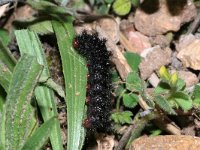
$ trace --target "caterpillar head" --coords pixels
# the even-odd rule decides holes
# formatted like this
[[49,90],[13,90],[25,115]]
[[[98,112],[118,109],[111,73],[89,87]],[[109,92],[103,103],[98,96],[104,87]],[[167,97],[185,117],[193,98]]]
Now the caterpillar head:
[[[105,45],[106,40],[104,39],[99,39],[98,34],[97,32],[93,34],[89,34],[84,30],[81,35],[76,36],[76,37],[73,42],[73,45],[76,50],[83,56],[87,58],[85,59],[90,59],[92,57],[99,56],[99,54],[104,53],[106,52],[102,52],[105,51],[107,51]],[[103,51],[101,50],[103,49]]]

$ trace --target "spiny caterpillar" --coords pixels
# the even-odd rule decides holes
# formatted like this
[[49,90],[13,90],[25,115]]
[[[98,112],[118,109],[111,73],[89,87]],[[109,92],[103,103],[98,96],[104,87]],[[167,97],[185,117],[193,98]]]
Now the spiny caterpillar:
[[88,107],[87,110],[87,119],[85,119],[84,124],[83,122],[84,127],[94,132],[110,132],[111,130],[110,118],[111,104],[111,88],[112,90],[111,81],[111,69],[110,56],[110,52],[107,51],[106,44],[105,46],[106,41],[105,39],[101,39],[99,38],[97,33],[92,34],[88,34],[85,30],[80,35],[76,36],[73,42],[74,49],[75,48],[78,52],[78,53],[85,57],[87,61],[88,70],[89,74],[87,76],[88,79],[87,84],[87,94],[86,103]]

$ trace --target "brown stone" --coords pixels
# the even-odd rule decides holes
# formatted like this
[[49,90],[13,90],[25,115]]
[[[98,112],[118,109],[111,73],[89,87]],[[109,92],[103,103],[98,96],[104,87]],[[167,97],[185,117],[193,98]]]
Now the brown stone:
[[186,36],[182,39],[180,41],[177,47],[177,51],[179,51],[178,55],[177,53],[177,58],[180,59],[185,67],[189,67],[195,70],[200,70],[200,39],[193,37],[195,36],[189,35],[187,36]]
[[[157,4],[152,3],[156,0],[152,0],[154,1],[149,1],[149,4],[146,4],[146,7],[140,7],[142,8],[136,10],[135,19],[135,25],[136,29],[146,35],[150,36],[154,36],[159,34],[163,34],[169,31],[177,31],[180,29],[181,25],[192,20],[196,15],[196,9],[194,5],[192,0],[183,0],[178,2],[177,0],[159,0]],[[171,2],[172,4],[167,3],[167,2]],[[148,10],[152,10],[151,12]],[[159,6],[154,6],[157,5]]]
[[135,140],[131,145],[129,149],[130,150],[199,150],[200,148],[200,138],[192,136],[180,135],[165,135],[165,136],[147,137],[142,137]]
[[150,76],[154,71],[159,69],[162,65],[166,65],[170,63],[171,61],[171,53],[172,53],[170,48],[165,48],[167,49],[163,50],[158,46],[157,46],[153,48],[142,61],[139,66],[140,72],[142,79],[144,79],[144,80],[150,77]]
[[186,87],[191,87],[196,84],[198,83],[198,79],[196,75],[191,72],[187,71],[178,71],[178,76],[185,81],[186,85]]
[[[128,34],[128,39],[134,50],[134,51],[131,52],[136,52],[141,53],[143,50],[151,47],[151,45],[148,37],[139,32],[135,31],[137,32],[130,31]],[[126,50],[131,51],[131,48],[130,50],[128,49]]]

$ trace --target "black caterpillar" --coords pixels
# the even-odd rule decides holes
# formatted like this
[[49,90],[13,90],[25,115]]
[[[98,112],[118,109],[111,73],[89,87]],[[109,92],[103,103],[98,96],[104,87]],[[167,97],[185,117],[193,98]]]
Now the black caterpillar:
[[85,30],[80,35],[76,36],[73,43],[74,48],[83,56],[86,58],[88,65],[87,63],[89,73],[87,77],[88,77],[87,88],[87,93],[86,104],[88,105],[87,114],[87,120],[86,118],[83,124],[83,126],[91,131],[102,132],[110,132],[111,130],[110,118],[111,104],[111,69],[110,56],[110,52],[107,51],[106,44],[105,46],[106,40],[104,39],[99,39],[98,34],[96,33],[92,34],[88,34]]

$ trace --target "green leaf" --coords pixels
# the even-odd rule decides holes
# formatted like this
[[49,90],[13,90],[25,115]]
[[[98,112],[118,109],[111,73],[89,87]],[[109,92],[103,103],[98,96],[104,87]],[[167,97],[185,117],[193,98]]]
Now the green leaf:
[[200,99],[200,85],[195,85],[192,96],[193,99]]
[[36,33],[43,35],[51,33],[53,33],[53,30],[51,22],[52,21],[46,20],[42,21],[41,21],[34,24],[30,24],[32,25],[28,26],[28,29],[35,32]]
[[128,142],[125,149],[129,149],[130,145],[133,141],[134,139],[138,138],[141,134],[141,133],[150,120],[152,120],[158,117],[157,116],[156,114],[152,112],[153,113],[150,113],[139,119],[138,116],[138,115],[137,113],[132,124],[134,125],[134,127],[132,131],[130,132],[132,132]]
[[56,92],[57,92],[57,93],[60,97],[65,98],[65,94],[63,90],[62,86],[59,85],[52,80],[52,78],[45,79],[47,78],[43,79],[41,77],[39,81],[42,85],[43,84],[52,89]]
[[3,45],[7,46],[10,40],[10,38],[7,30],[0,28],[0,40],[2,41]]
[[48,1],[39,1],[27,0],[26,3],[30,5],[32,5],[30,6],[37,10],[47,14],[50,15],[55,16],[55,14],[64,15],[71,14],[71,15],[73,14],[72,9],[68,9],[68,8],[55,5],[55,4]]
[[186,86],[185,81],[179,78],[178,79],[176,86],[176,90],[179,91],[184,90],[185,86]]
[[[45,56],[41,43],[37,35],[33,32],[26,30],[18,30],[16,31],[15,32],[17,41],[20,49],[21,55],[27,54],[35,56],[40,64],[44,66],[44,68],[41,75],[41,78],[48,78],[50,75],[48,68],[47,62]],[[35,92],[35,96],[43,118],[45,122],[46,121],[54,116],[58,116],[55,100],[54,94],[52,90],[45,86],[40,85],[36,87]],[[61,131],[59,122],[58,121],[52,130],[50,137],[50,139],[53,149],[57,149],[61,150],[63,149],[61,137]]]
[[136,123],[138,124],[135,123],[136,125],[134,129],[134,130],[131,131],[131,135],[129,139],[125,149],[129,149],[130,146],[134,139],[135,140],[137,138],[139,138],[141,136],[142,132],[145,128],[145,127],[148,122],[149,121],[139,120],[140,121]]
[[103,14],[107,14],[109,10],[109,7],[106,5],[102,5],[97,9],[98,13],[99,13],[103,15]]
[[171,75],[170,81],[170,85],[173,87],[176,87],[178,80],[178,76],[176,71],[175,73]]
[[173,99],[178,105],[180,107],[185,111],[187,111],[191,109],[192,107],[192,101],[189,96],[188,94],[181,92],[177,92],[171,96],[172,98],[170,99]]
[[12,78],[12,73],[9,69],[6,64],[4,64],[0,59],[0,82],[1,86],[5,89],[6,92],[8,92],[8,88],[9,88],[10,81]]
[[128,63],[132,69],[133,70],[137,72],[138,71],[138,67],[141,61],[141,59],[140,55],[136,54],[137,53],[126,52],[124,55]]
[[140,0],[131,0],[132,4],[136,7],[138,7],[140,4]]
[[115,90],[114,93],[117,95],[115,96],[120,96],[123,91],[127,89],[125,89],[125,84],[120,82],[122,81],[121,80],[119,75],[117,71],[113,71],[112,74],[112,80],[113,86]]
[[12,55],[9,49],[6,48],[3,44],[1,40],[0,41],[0,59],[3,63],[4,64],[7,66],[10,71],[13,71],[13,69],[15,65],[16,61],[14,57]]
[[158,85],[154,90],[154,92],[156,95],[161,94],[168,94],[170,89],[171,89],[170,85],[168,83],[161,81],[160,81]]
[[161,79],[166,82],[169,83],[171,76],[169,72],[165,66],[162,66],[159,70],[159,74]]
[[137,95],[132,93],[130,94],[124,94],[123,97],[123,102],[126,107],[130,108],[134,108],[138,103],[139,99]]
[[5,139],[6,143],[6,149],[21,149],[21,148],[33,129],[37,120],[33,121],[34,115],[34,110],[31,106],[31,104],[30,104],[34,89],[41,73],[42,67],[43,66],[39,65],[35,57],[27,55],[23,55],[20,59],[15,68],[13,73],[13,77],[11,81],[7,95],[6,102],[6,123],[5,125],[6,135]]
[[126,88],[131,91],[140,92],[142,91],[144,87],[143,84],[143,83],[139,76],[136,72],[133,72],[129,73],[126,79]]
[[1,150],[5,150],[5,107],[6,93],[3,88],[3,87],[0,86],[0,121],[1,119],[0,124],[0,148]]
[[115,92],[116,96],[119,96],[125,92],[126,90],[123,84],[120,84],[116,87]]
[[105,2],[109,4],[113,3],[114,0],[105,0]]
[[163,97],[159,95],[157,96],[155,96],[154,100],[157,105],[163,110],[167,113],[170,114],[176,115],[176,113],[172,108],[167,100]]
[[68,125],[68,139],[67,137],[68,142],[67,149],[70,150],[76,150],[81,149],[85,135],[83,131],[84,129],[82,125],[82,122],[85,111],[84,111],[86,95],[87,74],[87,70],[85,61],[74,49],[72,45],[73,40],[75,35],[74,30],[74,28],[72,24],[72,18],[68,18],[66,22],[66,20],[61,22],[56,21],[52,21],[53,28],[55,32],[59,49],[61,57],[64,76],[65,81],[67,110],[68,117],[67,121]]
[[[10,52],[4,45],[7,45],[7,43],[5,43],[9,41],[3,41],[2,43],[1,38],[0,39],[0,146],[1,144],[0,149],[5,149],[5,113],[5,102],[6,92],[8,92],[8,87],[9,89],[10,82],[12,78],[12,72],[11,72],[14,68],[16,60],[13,58],[11,53]],[[0,33],[1,35],[0,37],[2,37],[7,38],[5,36]],[[2,40],[6,40],[7,39],[2,39]],[[5,34],[7,34],[6,32]]]
[[6,97],[6,93],[2,86],[0,84],[0,121],[1,119],[1,115],[3,111],[3,107],[5,102]]
[[16,27],[21,29],[22,28],[27,28],[31,31],[33,31],[38,34],[42,35],[51,34],[53,33],[53,30],[51,22],[51,18],[46,16],[42,16],[38,18],[36,18],[32,17],[31,19],[27,20],[15,20],[13,23],[15,27],[16,25]]
[[193,100],[193,102],[194,106],[199,107],[200,107],[200,98],[197,98]]
[[114,10],[116,14],[123,16],[128,14],[130,12],[131,8],[131,1],[129,0],[116,0],[113,4],[113,10]]
[[132,120],[131,116],[133,116],[132,112],[128,111],[125,111],[121,112],[116,112],[111,115],[111,117],[114,121],[115,123],[124,124],[126,123],[131,124]]
[[121,80],[119,75],[117,71],[113,71],[112,74],[112,80],[113,84],[115,82],[117,82],[118,85]]
[[150,136],[157,136],[161,134],[162,132],[162,130],[158,129],[153,129],[155,130],[151,130],[150,133],[151,133]]
[[200,107],[200,85],[195,85],[192,95],[193,102],[195,106]]
[[54,117],[48,120],[44,123],[36,130],[32,136],[28,138],[28,139],[21,150],[37,150],[41,149],[43,145],[44,145],[47,140],[49,136],[52,131],[53,128],[56,124],[58,120]]

